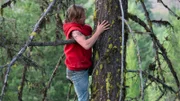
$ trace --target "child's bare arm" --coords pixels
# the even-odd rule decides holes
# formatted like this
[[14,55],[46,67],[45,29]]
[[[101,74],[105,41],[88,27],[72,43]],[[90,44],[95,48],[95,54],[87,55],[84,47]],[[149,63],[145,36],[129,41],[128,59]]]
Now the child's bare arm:
[[87,39],[86,38],[82,33],[78,31],[74,31],[72,32],[72,36],[76,41],[78,43],[85,49],[87,50],[91,48],[94,44],[98,38],[100,34],[104,32],[104,31],[109,29],[110,24],[106,21],[105,20],[101,23],[98,22],[97,28],[95,33],[93,34],[91,38]]

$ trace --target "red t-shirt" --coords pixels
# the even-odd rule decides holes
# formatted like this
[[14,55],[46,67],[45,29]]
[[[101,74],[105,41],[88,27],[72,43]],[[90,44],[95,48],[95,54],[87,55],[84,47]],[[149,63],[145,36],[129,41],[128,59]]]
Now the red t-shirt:
[[[65,63],[68,69],[77,71],[82,70],[84,70],[90,68],[92,64],[91,58],[92,54],[92,49],[86,50],[80,45],[77,43],[74,43],[70,44],[66,44],[64,48],[65,56],[66,56]],[[75,30],[79,31],[86,36],[87,36],[91,35],[92,31],[92,28],[91,27],[87,25],[83,25],[76,23],[65,23],[63,26],[63,30],[66,37],[66,39],[71,39],[71,32]]]

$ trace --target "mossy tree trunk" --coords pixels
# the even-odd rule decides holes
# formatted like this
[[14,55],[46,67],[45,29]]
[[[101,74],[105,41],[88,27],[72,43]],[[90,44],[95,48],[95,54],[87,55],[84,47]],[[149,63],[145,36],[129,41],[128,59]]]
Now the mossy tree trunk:
[[[119,0],[96,0],[96,6],[94,16],[95,24],[97,24],[97,20],[98,21],[102,22],[103,20],[107,20],[111,25],[110,29],[102,34],[96,43],[94,47],[94,51],[93,55],[94,65],[93,63],[94,69],[92,77],[91,94],[91,101],[119,101],[120,94],[121,76],[121,67],[122,43],[121,18],[120,20],[121,14],[121,12]],[[122,0],[125,17],[126,19],[127,11],[127,0]],[[124,101],[125,97],[125,84],[123,85],[122,96],[123,96],[121,101]],[[127,37],[124,38],[127,39]]]

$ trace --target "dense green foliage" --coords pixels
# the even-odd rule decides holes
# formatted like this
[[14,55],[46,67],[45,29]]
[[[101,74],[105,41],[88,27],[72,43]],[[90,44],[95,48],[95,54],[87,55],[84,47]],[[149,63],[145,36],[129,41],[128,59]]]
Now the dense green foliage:
[[[20,86],[22,78],[23,73],[23,69],[28,65],[27,70],[25,81],[25,85],[23,91],[23,101],[38,101],[42,100],[43,96],[44,89],[58,61],[59,57],[61,57],[63,53],[63,46],[47,46],[45,47],[29,47],[20,59],[12,66],[10,74],[8,80],[7,89],[3,101],[18,101],[18,93]],[[3,66],[9,63],[11,60],[18,52],[25,43],[29,36],[32,31],[33,27],[40,17],[42,13],[42,6],[47,7],[47,5],[45,6],[43,1],[29,0],[19,0],[14,4],[12,3],[10,7],[3,8],[3,16],[4,17],[0,16],[0,66]],[[164,19],[172,23],[173,29],[169,26],[165,26],[155,25],[153,27],[156,35],[165,48],[178,75],[180,75],[179,69],[180,63],[178,62],[180,57],[180,49],[179,51],[180,43],[179,39],[180,37],[180,32],[179,28],[180,24],[175,17],[168,13]],[[127,45],[127,70],[139,70],[138,64],[136,46],[137,45],[140,47],[140,54],[142,62],[142,66],[143,70],[148,70],[149,64],[154,62],[156,53],[155,52],[152,41],[149,35],[147,34],[136,34],[137,44],[133,43],[131,35],[129,35],[129,39]],[[47,101],[66,101],[69,88],[69,82],[66,78],[65,70],[66,68],[63,61],[59,67],[51,85],[50,89],[48,89],[47,97]],[[53,16],[57,13],[53,13],[53,15],[50,15],[44,25],[40,33],[36,35],[34,41],[42,42],[55,41],[56,39],[56,20]],[[138,98],[140,93],[140,83],[139,74],[127,72],[126,74],[127,96],[127,100],[134,98]],[[147,83],[151,85],[146,88],[145,95],[145,101],[154,101],[160,96],[161,92],[158,88],[163,88],[162,85],[158,84],[154,82],[152,83],[147,79],[143,78]],[[76,3],[81,4],[87,9],[87,18],[86,22],[93,27],[94,0],[76,0]],[[167,84],[173,87],[175,87],[174,79],[166,63],[161,55],[160,55],[161,66],[163,70],[163,75]],[[132,0],[129,0],[129,6],[128,11],[131,13],[135,12],[140,19],[144,20],[146,19],[144,15],[143,11],[139,3]],[[175,98],[174,94],[167,90],[167,91],[161,101],[171,101]],[[129,23],[133,30],[145,32],[143,28],[134,22],[129,19]],[[3,83],[6,67],[0,69],[0,82],[0,89],[3,85]],[[160,71],[158,71],[157,67],[155,71],[150,71],[149,73],[157,78]],[[155,13],[151,12],[151,18],[156,19],[160,14]],[[146,0],[146,3],[149,9],[152,8],[151,3]],[[59,11],[63,20],[64,17],[64,11]],[[63,34],[59,28],[59,34],[63,40]],[[74,97],[74,91],[70,96],[71,101]],[[180,12],[176,9],[173,9],[179,16]],[[6,1],[2,0],[2,3]]]
[[[127,64],[127,69],[130,70],[139,70],[138,60],[136,46],[137,45],[139,46],[140,50],[141,63],[143,70],[148,71],[148,73],[154,76],[154,77],[162,79],[162,77],[159,77],[161,72],[163,73],[163,77],[165,78],[165,82],[170,86],[175,88],[173,89],[177,89],[176,86],[174,79],[169,69],[167,64],[161,54],[159,54],[160,59],[161,63],[160,65],[162,69],[162,71],[159,70],[158,64],[156,59],[156,55],[154,47],[154,45],[151,38],[148,34],[149,33],[140,34],[136,34],[135,32],[138,43],[138,44],[133,43],[132,35],[130,35],[129,40],[127,46],[128,46],[127,51],[127,60],[126,58]],[[173,27],[169,26],[165,26],[157,24],[154,24],[153,29],[157,37],[160,42],[165,47],[169,57],[178,76],[180,73],[178,70],[179,62],[177,62],[179,58],[179,42],[178,38],[179,36],[179,32],[178,28],[179,24],[176,17],[172,16],[170,12],[169,14],[163,15],[164,14],[159,12],[159,13],[151,11],[149,11],[151,19],[154,20],[154,19],[158,20],[160,19],[165,20],[170,22]],[[163,86],[162,85],[155,82],[152,82],[146,78],[144,78],[147,84],[145,85],[148,85],[145,92],[145,101],[156,101],[161,95],[163,91],[165,96],[164,96],[160,99],[157,101],[172,101],[175,99],[176,95],[171,93],[171,91],[168,91],[162,90]],[[139,74],[137,73],[131,73],[129,72],[125,75],[127,75],[127,81],[126,83],[128,87],[127,90],[127,99],[132,100],[134,97],[133,101],[139,97],[140,93],[140,83]],[[138,14],[137,16],[141,19],[146,19],[143,13],[141,13],[143,8],[139,7],[141,5],[134,2],[131,2],[128,9],[130,13],[134,13],[134,12]],[[136,24],[131,20],[129,21],[131,28],[135,31],[145,32],[144,29]],[[156,65],[155,71],[149,71],[149,67],[151,63],[155,63]],[[148,10],[152,9],[152,5],[147,6]],[[174,9],[175,13],[180,14],[178,10]],[[146,4],[151,4],[148,0]],[[137,7],[136,11],[133,10]]]

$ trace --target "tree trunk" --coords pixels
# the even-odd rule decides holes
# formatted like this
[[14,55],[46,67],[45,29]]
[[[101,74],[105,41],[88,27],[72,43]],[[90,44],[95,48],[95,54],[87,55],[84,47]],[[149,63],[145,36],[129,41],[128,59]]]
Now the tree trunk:
[[[97,24],[97,21],[103,22],[101,21],[106,20],[111,24],[111,26],[109,30],[104,32],[97,41],[94,47],[93,58],[94,63],[93,66],[94,68],[92,76],[91,97],[91,101],[119,101],[120,94],[121,80],[121,63],[122,47],[122,43],[121,18],[121,12],[119,0],[96,0],[96,9],[94,15],[95,24]],[[126,19],[127,13],[127,0],[122,0],[124,13]],[[125,97],[125,83],[123,83],[122,90],[122,100],[120,101],[124,101]],[[127,33],[125,39],[126,41],[127,39]],[[125,58],[125,53],[124,55],[124,60]]]

